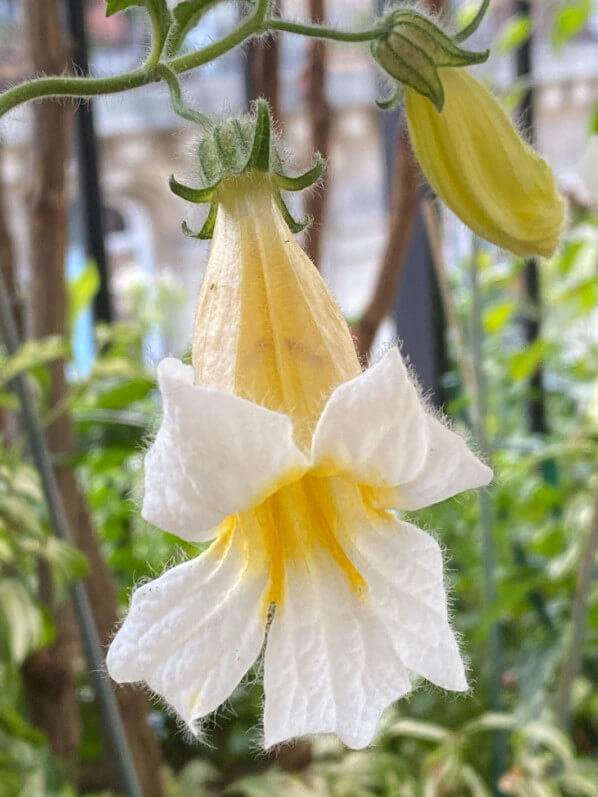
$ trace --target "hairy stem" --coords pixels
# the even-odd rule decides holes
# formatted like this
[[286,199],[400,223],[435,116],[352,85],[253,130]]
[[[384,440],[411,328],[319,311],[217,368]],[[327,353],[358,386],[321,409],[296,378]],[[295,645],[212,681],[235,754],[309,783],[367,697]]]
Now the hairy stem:
[[175,113],[184,118],[208,129],[212,124],[210,118],[204,114],[191,108],[185,104],[182,94],[181,87],[175,74],[166,64],[159,64],[156,68],[157,74],[166,81],[170,92],[171,104]]
[[23,83],[3,93],[0,97],[0,116],[27,101],[47,97],[56,97],[60,96],[81,97],[94,96],[130,90],[147,84],[152,80],[152,76],[141,69],[115,76],[103,78],[85,78],[64,76],[46,77]]
[[152,39],[151,48],[145,66],[145,71],[149,72],[156,67],[160,59],[164,46],[169,25],[167,21],[165,29],[162,24],[163,20],[150,4],[149,11],[152,27]]
[[[151,20],[154,24],[154,35],[152,47],[147,61],[137,69],[120,75],[98,78],[62,76],[48,76],[25,82],[0,94],[0,117],[25,102],[46,97],[86,97],[123,92],[143,86],[160,79],[157,69],[164,42],[158,26],[158,20]],[[259,0],[253,13],[240,25],[222,39],[192,53],[162,62],[172,72],[180,74],[212,61],[223,55],[253,36],[271,31],[283,31],[300,35],[346,42],[364,42],[372,40],[383,33],[385,28],[379,24],[371,29],[356,32],[339,30],[322,26],[305,24],[276,19],[266,19],[268,0]]]
[[276,30],[309,37],[318,38],[351,43],[370,41],[382,35],[386,32],[386,25],[379,25],[373,28],[362,31],[350,32],[320,25],[307,24],[277,19],[269,19],[265,26],[267,30]]
[[[329,155],[331,121],[331,110],[326,94],[327,47],[325,40],[315,39],[309,42],[307,105],[311,130],[312,149],[327,160]],[[318,269],[321,269],[322,234],[328,197],[328,191],[312,191],[307,194],[304,201],[304,211],[313,219],[312,224],[304,245],[307,253]],[[313,23],[320,24],[325,21],[325,0],[309,0],[310,15]]]
[[264,23],[268,4],[268,0],[259,0],[254,13],[250,16],[237,28],[221,40],[198,51],[171,60],[166,63],[172,71],[176,73],[184,72],[204,64],[217,58],[237,46],[250,37],[257,33],[266,32],[267,28]]

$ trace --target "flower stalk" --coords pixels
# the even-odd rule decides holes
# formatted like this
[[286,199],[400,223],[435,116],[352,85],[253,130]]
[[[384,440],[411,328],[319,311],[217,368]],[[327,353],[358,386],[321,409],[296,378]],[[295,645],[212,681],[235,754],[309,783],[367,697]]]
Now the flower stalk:
[[[65,96],[70,97],[88,97],[129,91],[149,84],[164,77],[156,71],[165,44],[162,18],[154,12],[151,16],[153,32],[152,45],[149,57],[143,65],[132,71],[118,75],[99,78],[89,78],[58,76],[43,77],[25,82],[0,94],[0,117],[16,107],[26,102],[47,97]],[[254,12],[229,34],[218,41],[186,55],[176,57],[170,41],[166,39],[168,57],[162,62],[177,76],[217,59],[253,36],[273,31],[284,31],[295,34],[346,42],[361,42],[370,41],[378,37],[385,28],[377,24],[367,30],[355,32],[314,25],[305,25],[276,18],[267,18],[268,0],[258,0]],[[178,46],[182,45],[182,39],[178,39]]]

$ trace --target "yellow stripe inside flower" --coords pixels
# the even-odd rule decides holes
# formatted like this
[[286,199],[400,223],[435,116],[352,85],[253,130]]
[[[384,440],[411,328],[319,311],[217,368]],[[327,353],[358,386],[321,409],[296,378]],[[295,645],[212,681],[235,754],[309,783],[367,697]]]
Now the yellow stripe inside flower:
[[273,602],[280,607],[284,599],[287,562],[292,562],[294,567],[309,575],[311,558],[318,555],[319,549],[328,553],[347,579],[356,594],[363,596],[367,593],[367,584],[361,574],[346,554],[342,541],[347,532],[351,518],[359,515],[360,511],[372,511],[371,507],[362,506],[358,487],[350,483],[345,484],[343,507],[335,505],[332,486],[329,479],[324,479],[308,474],[296,482],[281,488],[271,497],[255,508],[239,515],[236,519],[237,530],[247,538],[250,547],[256,540],[263,539],[266,554],[270,565],[268,589],[264,596],[263,612],[267,614],[268,609]]
[[[193,365],[197,384],[228,391],[292,418],[296,443],[307,455],[318,418],[335,387],[361,374],[361,369],[346,322],[318,271],[295,241],[280,213],[267,175],[256,174],[226,180],[218,192],[219,205],[213,245],[198,304],[193,345]],[[308,568],[310,556],[319,548],[327,550],[357,593],[365,593],[366,583],[346,554],[338,537],[350,524],[351,505],[335,506],[327,479],[308,473],[297,480],[287,474],[272,489],[272,495],[261,504],[235,517],[236,531],[247,538],[252,549],[263,550],[270,561],[270,584],[264,600],[266,612],[271,602],[282,605],[287,560]],[[354,502],[364,503],[357,483],[348,493]]]
[[483,238],[521,256],[537,255],[550,256],[556,248],[564,224],[564,202],[557,189],[550,166],[519,135],[498,101],[487,89],[464,69],[448,68],[438,69],[445,93],[445,105],[440,113],[426,97],[411,89],[407,89],[407,117],[410,137],[415,154],[428,180],[438,195],[466,225]]

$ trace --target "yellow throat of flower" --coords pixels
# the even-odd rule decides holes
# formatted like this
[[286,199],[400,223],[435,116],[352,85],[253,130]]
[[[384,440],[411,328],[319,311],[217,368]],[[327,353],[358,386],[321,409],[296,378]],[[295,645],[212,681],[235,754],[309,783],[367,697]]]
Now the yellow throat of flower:
[[199,299],[194,332],[192,357],[196,383],[230,392],[271,409],[287,414],[293,421],[297,446],[307,451],[319,416],[330,394],[337,385],[360,374],[361,369],[346,322],[317,270],[295,240],[280,212],[268,176],[254,173],[226,179],[218,189],[218,210],[211,252]]

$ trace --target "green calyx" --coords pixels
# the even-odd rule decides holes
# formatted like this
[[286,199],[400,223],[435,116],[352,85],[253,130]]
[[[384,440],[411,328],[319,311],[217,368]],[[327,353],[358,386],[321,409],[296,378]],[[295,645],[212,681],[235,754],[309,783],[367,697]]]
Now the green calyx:
[[372,54],[388,75],[398,82],[397,90],[389,99],[378,101],[379,108],[386,109],[396,107],[403,98],[405,85],[412,88],[430,99],[440,113],[444,104],[444,90],[438,70],[442,67],[462,67],[486,62],[490,51],[478,52],[466,50],[456,44],[477,28],[488,6],[488,1],[484,0],[476,17],[465,30],[451,37],[425,16],[412,9],[401,9],[393,11],[387,18],[386,31],[372,45]]
[[308,215],[301,221],[295,220],[291,215],[279,191],[298,191],[313,185],[322,175],[325,162],[319,153],[315,154],[313,167],[302,174],[295,176],[286,174],[272,135],[270,110],[266,100],[259,99],[254,102],[253,114],[228,120],[212,129],[199,143],[198,154],[203,185],[199,187],[186,186],[171,176],[169,183],[171,191],[181,198],[194,203],[210,203],[210,209],[206,220],[199,233],[192,232],[184,221],[182,227],[185,236],[208,240],[213,234],[218,204],[218,188],[222,181],[229,177],[236,177],[253,172],[269,173],[276,194],[276,200],[287,224],[294,234],[303,230],[312,221]]

